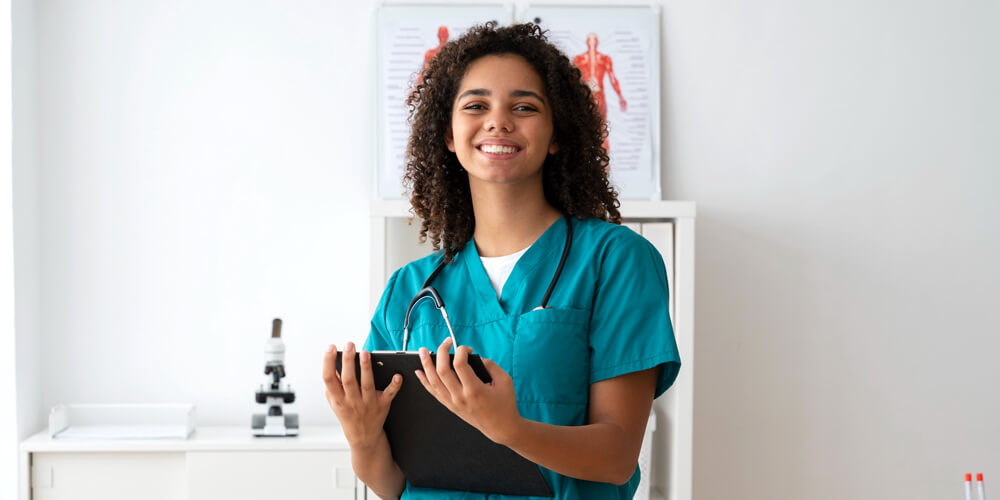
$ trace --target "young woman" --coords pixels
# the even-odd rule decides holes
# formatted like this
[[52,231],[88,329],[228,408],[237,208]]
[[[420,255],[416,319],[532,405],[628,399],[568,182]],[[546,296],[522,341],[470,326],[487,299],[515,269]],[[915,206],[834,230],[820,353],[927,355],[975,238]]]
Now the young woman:
[[[413,487],[406,482],[392,455],[383,426],[391,400],[402,386],[399,376],[382,392],[372,386],[369,350],[403,350],[403,323],[408,304],[429,277],[445,302],[458,346],[453,369],[446,362],[453,341],[440,313],[429,305],[412,309],[407,350],[420,349],[423,368],[416,377],[443,405],[487,436],[540,466],[557,499],[631,499],[639,480],[637,459],[653,399],[671,386],[680,365],[668,312],[665,268],[660,255],[645,239],[622,226],[615,191],[608,183],[603,121],[576,67],[546,39],[540,27],[528,24],[499,28],[487,23],[443,47],[409,98],[412,127],[405,180],[410,188],[413,211],[422,220],[421,237],[429,239],[437,251],[394,272],[374,314],[370,334],[360,357],[362,380],[356,380],[353,368],[354,344],[346,345],[343,378],[333,368],[337,351],[333,345],[323,361],[327,398],[349,441],[356,475],[383,498],[498,498],[490,495]],[[481,356],[493,382],[484,384],[473,374],[467,359],[472,351]],[[440,366],[431,363],[428,350],[437,350]]]

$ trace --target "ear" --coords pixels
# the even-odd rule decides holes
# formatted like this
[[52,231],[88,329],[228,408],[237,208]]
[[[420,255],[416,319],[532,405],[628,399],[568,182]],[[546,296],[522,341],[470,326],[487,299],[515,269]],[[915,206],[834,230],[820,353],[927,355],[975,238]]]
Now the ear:
[[451,126],[447,126],[444,137],[447,149],[451,152],[455,153],[455,146],[454,142],[453,133]]
[[548,154],[552,155],[556,154],[559,150],[559,147],[557,143],[553,140],[550,144],[548,150]]

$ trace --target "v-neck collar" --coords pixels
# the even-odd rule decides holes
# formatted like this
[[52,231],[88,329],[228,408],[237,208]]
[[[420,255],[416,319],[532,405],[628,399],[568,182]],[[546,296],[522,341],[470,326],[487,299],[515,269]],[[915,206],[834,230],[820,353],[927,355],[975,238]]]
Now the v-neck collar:
[[475,296],[479,302],[484,304],[490,313],[506,316],[513,312],[517,312],[520,301],[525,300],[525,294],[521,293],[525,279],[543,262],[562,250],[566,235],[566,226],[565,217],[560,217],[547,228],[518,260],[502,289],[499,300],[482,263],[474,238],[470,238],[462,252]]

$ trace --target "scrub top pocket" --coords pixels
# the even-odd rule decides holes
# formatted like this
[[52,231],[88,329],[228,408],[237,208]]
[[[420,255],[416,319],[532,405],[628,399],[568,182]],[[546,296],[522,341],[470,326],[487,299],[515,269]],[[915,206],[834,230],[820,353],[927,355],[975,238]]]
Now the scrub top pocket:
[[513,377],[518,403],[578,404],[586,405],[589,397],[589,371],[590,357],[588,337],[590,311],[577,309],[541,309],[519,315],[515,329],[513,352]]

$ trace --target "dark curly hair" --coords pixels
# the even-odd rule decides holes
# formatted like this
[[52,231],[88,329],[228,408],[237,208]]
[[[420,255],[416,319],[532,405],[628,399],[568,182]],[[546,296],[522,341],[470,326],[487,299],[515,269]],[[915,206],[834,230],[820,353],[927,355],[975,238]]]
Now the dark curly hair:
[[411,131],[407,151],[404,184],[410,192],[411,212],[422,220],[420,242],[430,240],[435,250],[443,249],[445,259],[449,262],[473,235],[475,223],[468,177],[455,154],[447,149],[444,136],[451,122],[454,101],[462,79],[471,63],[486,55],[511,54],[523,57],[540,76],[552,110],[553,138],[559,148],[557,153],[547,156],[542,167],[544,194],[548,203],[562,213],[579,218],[599,218],[608,222],[621,223],[617,193],[608,180],[609,157],[602,144],[607,134],[603,120],[588,88],[581,80],[581,73],[562,52],[548,42],[544,31],[538,26],[530,23],[498,28],[493,21],[470,29],[465,35],[444,45],[426,68],[407,101]]

